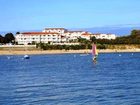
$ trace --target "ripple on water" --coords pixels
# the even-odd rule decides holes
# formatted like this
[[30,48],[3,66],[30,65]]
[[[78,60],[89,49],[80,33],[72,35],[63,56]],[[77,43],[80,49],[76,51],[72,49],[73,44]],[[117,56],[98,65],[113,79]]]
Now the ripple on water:
[[138,62],[140,57],[140,53],[134,53],[132,58],[131,53],[122,53],[120,58],[117,54],[99,54],[98,60],[97,64],[93,64],[91,60],[91,55],[85,56],[81,56],[78,54],[74,54],[42,55],[32,55],[30,60],[25,60],[19,59],[23,56],[14,56],[9,60],[4,56],[0,56],[0,68],[2,68],[0,71],[1,76],[0,79],[0,105],[47,105],[82,105],[80,104],[89,105],[139,105],[140,95],[140,69],[139,71],[140,66],[140,62]]

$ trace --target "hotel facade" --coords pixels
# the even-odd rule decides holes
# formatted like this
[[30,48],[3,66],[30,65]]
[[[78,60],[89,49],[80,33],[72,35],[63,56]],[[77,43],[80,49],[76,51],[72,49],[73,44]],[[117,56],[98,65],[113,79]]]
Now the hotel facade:
[[16,33],[15,39],[16,37],[16,42],[19,44],[24,44],[24,45],[36,43],[69,43],[71,41],[77,40],[79,38],[83,38],[89,40],[90,40],[90,38],[94,36],[97,39],[110,39],[108,40],[115,39],[116,37],[116,35],[114,34],[94,34],[89,32],[81,31],[68,31],[67,29],[63,28],[46,28],[41,32],[25,32],[17,34]]

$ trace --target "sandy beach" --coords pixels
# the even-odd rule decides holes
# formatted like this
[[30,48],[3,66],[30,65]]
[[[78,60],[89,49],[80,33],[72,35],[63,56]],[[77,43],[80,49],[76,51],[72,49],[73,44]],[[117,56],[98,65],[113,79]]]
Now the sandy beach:
[[[62,54],[77,53],[83,53],[81,54],[87,53],[91,53],[91,50],[66,50],[68,51],[64,50],[40,50],[26,51],[15,51],[17,50],[13,51],[15,50],[11,51],[5,50],[0,50],[0,55],[22,55],[27,54],[31,55],[38,54]],[[110,49],[106,49],[104,50],[98,50],[100,54],[101,53],[110,53],[125,52],[140,52],[140,49],[130,49],[118,50],[112,49],[114,50]]]

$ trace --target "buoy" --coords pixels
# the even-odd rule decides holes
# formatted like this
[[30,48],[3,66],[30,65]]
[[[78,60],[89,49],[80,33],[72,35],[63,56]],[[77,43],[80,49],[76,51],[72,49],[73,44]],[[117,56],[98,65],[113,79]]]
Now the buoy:
[[121,56],[121,54],[118,55]]

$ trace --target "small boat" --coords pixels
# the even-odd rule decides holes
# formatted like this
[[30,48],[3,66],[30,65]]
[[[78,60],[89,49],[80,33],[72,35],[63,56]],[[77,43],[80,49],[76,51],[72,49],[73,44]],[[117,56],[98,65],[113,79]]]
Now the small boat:
[[[25,59],[30,59],[30,56],[25,53],[24,57],[22,58]],[[26,52],[27,50],[27,48],[24,43],[25,49]]]
[[9,56],[7,56],[7,59],[11,59],[11,57]]
[[24,55],[24,59],[30,59],[29,55]]
[[98,54],[96,44],[93,44],[92,47],[92,53],[93,59],[92,57],[94,63],[95,61],[96,63]]
[[122,56],[120,53],[119,56]]

